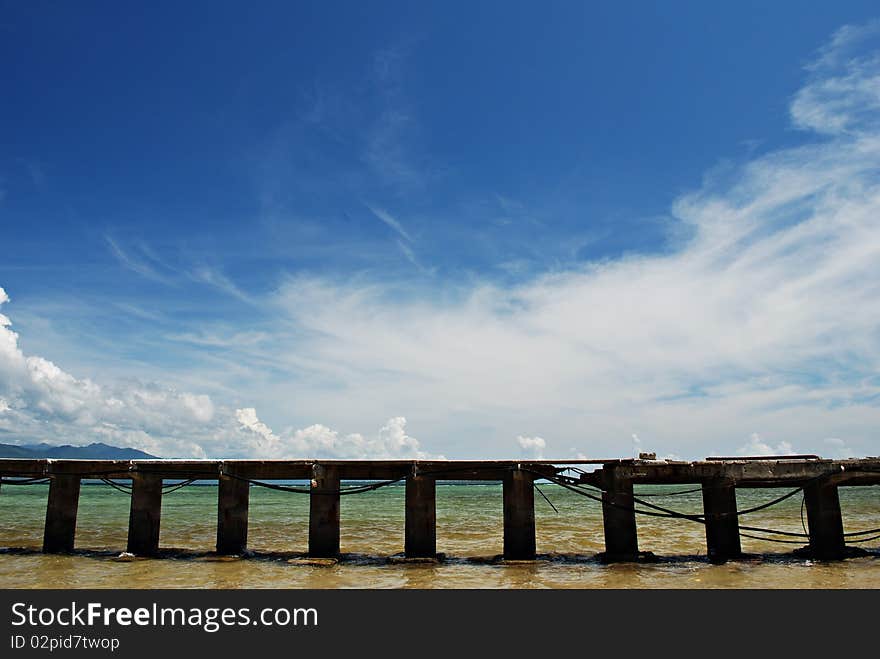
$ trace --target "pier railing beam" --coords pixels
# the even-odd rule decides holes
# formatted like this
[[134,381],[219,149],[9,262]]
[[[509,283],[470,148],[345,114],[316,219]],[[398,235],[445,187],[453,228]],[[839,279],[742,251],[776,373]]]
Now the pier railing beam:
[[636,561],[639,554],[633,496],[633,484],[631,480],[618,477],[613,467],[607,467],[602,471],[607,471],[604,481],[604,490],[602,494],[603,523],[604,529],[606,550],[603,557],[606,562],[617,562]]
[[809,541],[811,552],[814,558],[822,560],[830,560],[843,558],[846,550],[840,505],[837,486],[826,482],[814,481],[805,486],[804,492],[809,531]]
[[50,483],[44,530],[43,551],[47,553],[68,553],[73,551],[75,542],[75,535],[80,487],[80,477],[71,475],[59,475],[50,476]]
[[503,557],[508,560],[535,560],[536,551],[533,475],[517,468],[505,476],[503,482],[504,540]]
[[247,545],[250,484],[245,480],[220,474],[218,492],[218,515],[216,549],[218,554],[235,555],[245,552]]
[[338,471],[335,467],[328,467],[321,465],[316,465],[314,469],[310,495],[309,540],[309,557],[328,558],[337,557],[340,551],[340,496],[339,492],[340,482]]
[[132,488],[128,535],[127,551],[133,554],[141,556],[153,556],[158,554],[161,512],[162,490],[162,475],[142,473],[132,473]]
[[432,558],[436,556],[436,481],[432,476],[416,475],[406,480],[405,490],[405,554],[407,558]]
[[742,555],[737,512],[736,488],[733,481],[726,479],[714,479],[702,483],[702,495],[706,527],[707,552],[710,561],[719,563]]

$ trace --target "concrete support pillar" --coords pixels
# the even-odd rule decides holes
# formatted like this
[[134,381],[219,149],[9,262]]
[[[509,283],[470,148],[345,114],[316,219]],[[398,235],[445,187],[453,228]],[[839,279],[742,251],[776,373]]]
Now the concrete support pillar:
[[405,554],[407,558],[432,558],[436,556],[436,483],[434,477],[417,475],[406,481],[405,492]]
[[620,478],[615,475],[613,467],[605,466],[608,473],[605,477],[605,486],[602,497],[603,520],[606,550],[604,556],[604,560],[610,562],[634,561],[638,559],[638,549],[637,530],[634,510],[633,491],[633,484],[631,480]]
[[47,553],[67,553],[73,551],[74,547],[79,495],[80,491],[80,476],[64,475],[59,474],[50,476],[50,484],[44,531],[43,551]]
[[129,523],[127,551],[140,556],[153,556],[158,553],[161,512],[162,488],[162,477],[159,475],[134,472],[132,476],[132,491]]
[[238,555],[246,551],[248,530],[249,496],[250,487],[247,481],[220,474],[218,492],[218,515],[216,549],[218,554]]
[[503,553],[504,558],[508,560],[534,560],[536,552],[533,475],[518,469],[506,474],[503,481],[504,546]]
[[310,501],[309,536],[309,556],[319,558],[330,558],[338,556],[340,549],[340,496],[339,492],[340,482],[338,472],[335,467],[315,465],[311,484]]
[[702,494],[706,528],[707,550],[710,561],[720,563],[732,558],[741,556],[741,547],[737,511],[736,489],[732,480],[718,479],[702,483]]
[[809,531],[809,542],[811,551],[814,558],[822,560],[830,560],[843,558],[845,554],[845,540],[837,486],[826,482],[814,481],[804,488],[805,499]]

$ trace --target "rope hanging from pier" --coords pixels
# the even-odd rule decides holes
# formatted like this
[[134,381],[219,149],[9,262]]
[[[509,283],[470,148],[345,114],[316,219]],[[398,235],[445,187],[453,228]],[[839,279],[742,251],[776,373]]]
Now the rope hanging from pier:
[[[698,487],[689,489],[670,492],[657,492],[635,493],[640,497],[667,497],[678,496],[700,492],[702,491],[702,487]],[[575,467],[566,467],[561,471],[572,471],[581,475],[585,475],[589,473],[582,469]]]
[[44,484],[48,483],[50,479],[45,477],[37,477],[33,478],[22,478],[18,479],[0,478],[0,485],[29,485]]
[[700,488],[696,488],[685,490],[670,492],[648,493],[636,493],[640,497],[668,497],[677,496],[694,493],[703,491],[701,487]]
[[[654,517],[683,519],[705,525],[705,516],[686,514],[644,501],[634,496],[633,500],[642,505],[662,511],[656,512],[623,505],[613,502],[604,500],[599,496],[594,495],[581,489],[584,484],[577,482],[566,482],[565,477],[545,477],[549,480],[580,495],[601,503],[641,515]],[[803,540],[784,540],[776,538],[759,537],[741,532],[748,531],[802,538],[808,538],[810,535],[760,527],[740,526],[740,536],[786,544],[803,544]],[[742,511],[737,511],[737,516],[753,513],[778,504],[803,490],[803,485],[793,491],[764,504]],[[602,490],[591,485],[586,485],[600,491]]]
[[383,481],[344,488],[328,489],[308,488],[293,486],[288,486],[265,482],[240,476],[229,472],[221,472],[221,475],[245,482],[255,486],[273,490],[299,494],[338,495],[345,495],[358,494],[375,490],[409,479],[412,475],[406,475],[396,479]]
[[[880,533],[866,538],[852,539],[847,539],[846,542],[851,543],[859,543],[868,542],[873,540],[880,539]],[[846,536],[849,534],[843,534]]]
[[[416,477],[429,477],[446,476],[457,473],[467,473],[472,472],[473,468],[461,468],[427,471],[420,471],[416,474],[411,473],[403,475],[397,478],[358,485],[345,488],[325,489],[306,487],[288,486],[252,479],[223,470],[219,471],[219,476],[224,476],[248,483],[255,486],[273,490],[300,494],[335,495],[345,495],[365,493],[406,481]],[[514,471],[514,466],[498,470],[505,470]],[[541,477],[546,476],[540,473]]]
[[[162,484],[162,494],[169,494],[193,484],[198,479],[188,479],[178,483]],[[106,478],[100,478],[100,480],[114,489],[127,495],[131,494],[133,489],[132,485],[122,484]]]

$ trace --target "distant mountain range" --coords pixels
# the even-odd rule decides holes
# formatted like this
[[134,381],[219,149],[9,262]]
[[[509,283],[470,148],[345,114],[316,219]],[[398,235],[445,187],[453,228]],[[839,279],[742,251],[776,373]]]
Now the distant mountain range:
[[136,449],[115,447],[102,443],[93,443],[86,446],[73,446],[69,445],[55,446],[44,443],[33,445],[13,445],[0,443],[0,458],[39,459],[51,458],[58,459],[84,459],[101,460],[105,459],[120,460],[143,459],[156,459],[158,457]]

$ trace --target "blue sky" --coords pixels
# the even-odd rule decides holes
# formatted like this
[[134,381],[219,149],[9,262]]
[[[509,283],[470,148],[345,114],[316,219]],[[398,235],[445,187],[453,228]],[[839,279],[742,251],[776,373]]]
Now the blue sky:
[[798,3],[493,3],[262,3],[256,11],[239,3],[4,3],[0,7],[0,303],[0,441],[98,441],[137,446],[165,456],[397,456],[498,457],[541,453],[552,458],[625,456],[640,448],[683,458],[734,452],[876,453],[879,391],[875,252],[880,236],[876,220],[878,85],[876,8],[871,3],[843,2],[803,11]]

